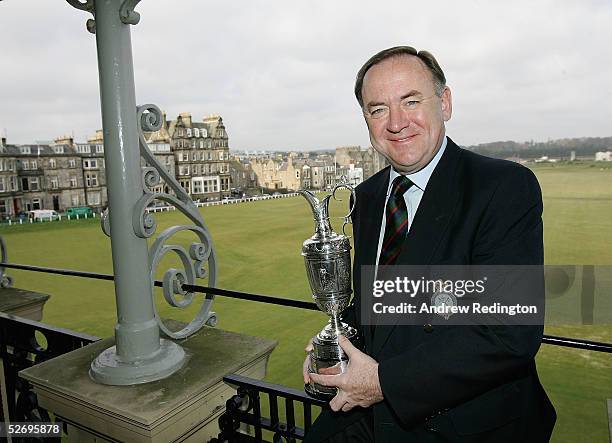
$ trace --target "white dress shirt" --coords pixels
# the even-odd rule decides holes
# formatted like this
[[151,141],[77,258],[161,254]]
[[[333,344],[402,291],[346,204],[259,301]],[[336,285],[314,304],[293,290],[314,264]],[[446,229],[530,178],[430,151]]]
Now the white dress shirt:
[[[432,160],[422,169],[411,174],[404,174],[415,184],[409,188],[404,195],[404,199],[406,204],[408,215],[408,233],[411,227],[419,205],[429,180],[433,172],[444,152],[447,144],[447,140],[445,136],[440,148]],[[382,218],[376,260],[376,267],[378,266],[378,262],[384,238],[386,223],[386,202]],[[391,192],[393,180],[401,174],[393,168],[391,168],[385,203],[388,199]]]

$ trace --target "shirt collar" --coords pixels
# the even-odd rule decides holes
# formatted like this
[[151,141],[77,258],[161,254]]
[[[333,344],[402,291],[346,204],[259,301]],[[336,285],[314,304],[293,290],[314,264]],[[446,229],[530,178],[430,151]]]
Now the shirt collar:
[[[445,136],[441,145],[433,159],[423,168],[416,172],[409,174],[405,174],[418,188],[424,192],[428,182],[433,172],[444,152],[447,144],[447,138]],[[394,179],[401,174],[391,167],[390,177],[387,192],[387,197],[391,190],[391,186]]]

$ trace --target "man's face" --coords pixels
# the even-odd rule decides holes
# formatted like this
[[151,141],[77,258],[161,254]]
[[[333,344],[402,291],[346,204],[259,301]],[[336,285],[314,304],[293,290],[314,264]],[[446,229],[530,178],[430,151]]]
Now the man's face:
[[402,55],[387,59],[371,67],[364,77],[362,92],[364,106],[363,110],[373,147],[388,159],[391,164],[401,173],[410,173],[418,171],[427,165],[435,155],[443,140],[445,133],[444,122],[450,120],[452,109],[450,89],[445,88],[441,96],[437,96],[432,75],[425,65],[415,56]]

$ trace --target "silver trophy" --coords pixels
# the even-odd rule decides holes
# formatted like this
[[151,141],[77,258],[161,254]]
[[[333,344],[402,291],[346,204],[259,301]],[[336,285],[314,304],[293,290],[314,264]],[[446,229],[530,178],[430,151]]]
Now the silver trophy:
[[[341,321],[340,315],[349,304],[352,291],[351,286],[351,263],[349,238],[345,235],[334,232],[331,227],[329,217],[329,200],[340,187],[351,190],[354,205],[354,190],[350,185],[340,184],[334,188],[333,193],[320,200],[310,191],[300,189],[299,193],[309,202],[315,220],[315,234],[303,242],[302,251],[313,298],[320,310],[330,316],[329,322],[313,339],[313,350],[310,355],[310,372],[319,373],[322,368],[338,367],[340,372],[344,372],[348,358],[339,345],[339,337],[343,335],[355,344],[357,337],[357,330]],[[306,393],[316,398],[329,399],[337,394],[336,387],[328,387],[312,382],[305,385]],[[344,229],[353,208],[345,218]]]

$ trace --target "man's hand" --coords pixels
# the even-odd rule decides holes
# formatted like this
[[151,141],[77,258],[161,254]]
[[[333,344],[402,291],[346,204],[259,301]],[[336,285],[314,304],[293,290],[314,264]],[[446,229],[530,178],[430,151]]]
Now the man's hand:
[[349,358],[349,361],[345,372],[337,375],[333,375],[309,374],[309,379],[323,386],[333,386],[338,388],[338,393],[330,402],[330,406],[333,411],[337,411],[341,410],[346,412],[357,406],[367,407],[384,399],[378,377],[378,362],[352,345],[352,344],[346,337],[341,336],[339,342],[340,345]]
[[310,365],[310,353],[313,349],[313,343],[312,339],[311,339],[305,349],[305,351],[307,354],[304,361],[303,366],[303,373],[304,383],[307,384],[311,382],[310,375],[309,367]]

